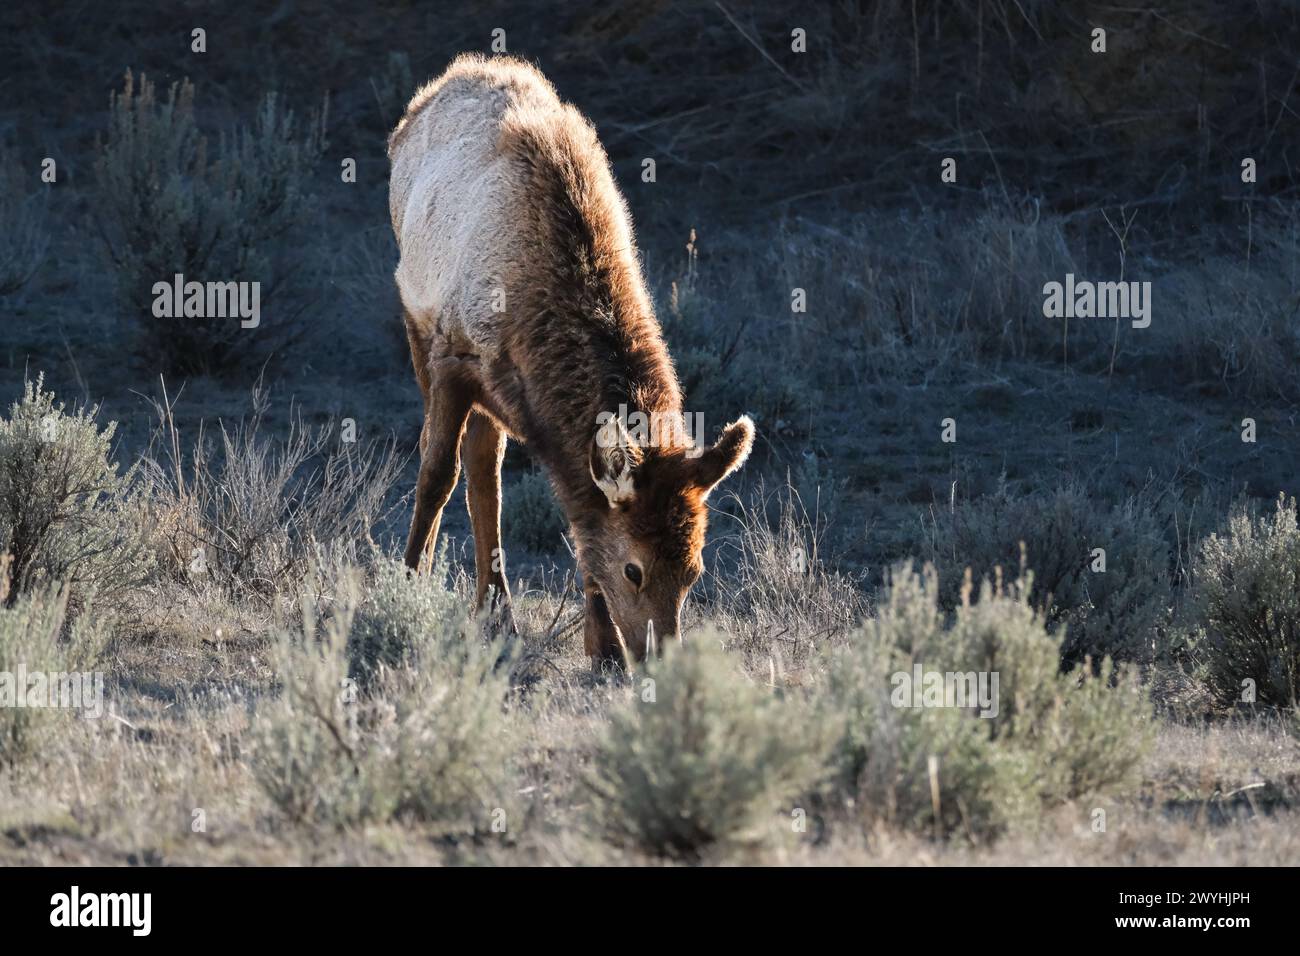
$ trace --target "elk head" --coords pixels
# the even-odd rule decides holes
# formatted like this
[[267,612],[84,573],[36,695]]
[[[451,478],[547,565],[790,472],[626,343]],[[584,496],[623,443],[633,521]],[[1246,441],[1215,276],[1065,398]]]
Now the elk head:
[[[590,635],[594,631],[617,632],[631,657],[643,659],[652,640],[657,650],[680,636],[679,614],[686,595],[701,573],[707,517],[706,497],[719,482],[742,465],[750,452],[755,431],[751,420],[745,415],[724,428],[716,443],[702,450],[693,445],[643,446],[632,440],[619,419],[603,425],[590,445],[590,475],[605,499],[575,522],[573,528],[588,596],[588,654],[596,654]],[[618,659],[617,638],[600,652],[606,657]],[[591,620],[592,615],[606,615],[608,620]]]

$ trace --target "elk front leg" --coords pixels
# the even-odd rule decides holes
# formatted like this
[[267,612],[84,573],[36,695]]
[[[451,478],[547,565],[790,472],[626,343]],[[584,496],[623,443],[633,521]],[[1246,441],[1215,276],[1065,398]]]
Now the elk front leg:
[[[584,588],[585,604],[584,627],[584,647],[591,660],[592,671],[599,672],[607,668],[622,669],[625,664],[623,650],[618,639],[618,634],[603,595],[588,582]],[[589,578],[584,574],[584,581]]]

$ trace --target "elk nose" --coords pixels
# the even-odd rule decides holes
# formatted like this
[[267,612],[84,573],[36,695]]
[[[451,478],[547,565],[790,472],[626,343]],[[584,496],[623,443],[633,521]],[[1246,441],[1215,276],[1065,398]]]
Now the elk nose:
[[647,624],[646,657],[653,655],[658,656],[662,655],[663,650],[666,645],[674,642],[677,637],[677,628],[673,628],[664,633],[657,632],[653,618]]

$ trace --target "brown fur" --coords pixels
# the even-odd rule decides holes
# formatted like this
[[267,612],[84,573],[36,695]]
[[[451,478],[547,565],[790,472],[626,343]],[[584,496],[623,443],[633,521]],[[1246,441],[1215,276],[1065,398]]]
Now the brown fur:
[[[392,207],[399,244],[417,245],[431,261],[404,259],[399,271],[416,374],[426,400],[422,461],[406,563],[416,568],[437,533],[440,516],[464,461],[476,548],[479,605],[492,588],[509,605],[499,547],[500,465],[506,435],[526,443],[545,466],[575,537],[587,601],[586,650],[598,661],[617,656],[619,638],[637,658],[644,654],[649,621],[661,640],[677,635],[680,603],[700,572],[708,490],[745,459],[753,437],[747,418],[728,426],[718,444],[700,453],[678,437],[648,448],[626,440],[611,451],[596,443],[598,414],[620,408],[674,417],[682,414],[681,392],[643,281],[626,208],[593,127],[571,106],[561,103],[541,73],[517,59],[462,57],[437,80],[418,93],[389,141],[394,174]],[[475,146],[494,172],[483,208],[506,211],[464,227],[490,246],[470,259],[496,265],[496,277],[467,272],[445,282],[446,263],[462,262],[428,233],[443,216],[455,225],[473,217],[437,205],[457,193],[441,182],[460,174],[455,159]],[[462,143],[457,122],[481,128],[480,108],[497,136],[492,144]],[[495,284],[504,291],[507,310],[493,314],[482,308],[483,292]],[[640,589],[623,572],[629,563],[641,567]],[[620,477],[625,496],[610,496]]]

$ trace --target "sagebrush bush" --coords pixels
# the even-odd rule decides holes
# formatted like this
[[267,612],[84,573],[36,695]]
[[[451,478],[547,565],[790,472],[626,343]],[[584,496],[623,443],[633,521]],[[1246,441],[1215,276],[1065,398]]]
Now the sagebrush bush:
[[1252,681],[1258,703],[1293,707],[1300,698],[1300,528],[1297,524],[1297,502],[1280,497],[1272,516],[1255,517],[1241,507],[1233,510],[1224,535],[1211,534],[1200,544],[1192,603],[1198,632],[1193,641],[1194,653],[1202,663],[1206,678],[1218,698],[1225,703],[1246,700],[1244,681]]
[[911,659],[900,645],[910,617],[917,630],[939,630],[942,621],[924,602],[902,592],[907,582],[898,582],[898,596],[879,609],[880,616],[827,657],[826,683],[817,703],[823,721],[835,740],[831,753],[835,772],[827,793],[857,807],[864,825],[883,823],[927,834],[961,834],[975,840],[1001,833],[1019,820],[1031,819],[1038,808],[1031,798],[1030,771],[1020,756],[996,747],[984,722],[956,709],[897,707],[891,702],[892,674],[911,672]]
[[395,728],[388,748],[400,789],[395,813],[451,833],[510,832],[521,811],[513,769],[521,731],[510,693],[512,648],[485,641],[463,621],[454,629],[435,619],[428,622],[426,635],[415,651],[416,667],[386,670],[381,677],[380,699],[390,707]]
[[0,417],[0,553],[8,552],[13,558],[8,570],[11,598],[37,585],[65,582],[80,600],[88,590],[97,590],[103,602],[145,579],[153,560],[140,531],[142,505],[134,486],[135,468],[121,475],[111,455],[116,424],[111,422],[101,430],[96,423],[98,407],[80,407],[69,413],[43,385],[42,375],[34,382],[25,380],[23,397],[11,405],[8,417]]
[[[881,820],[925,831],[984,839],[1034,820],[1042,808],[1117,788],[1129,780],[1150,742],[1150,707],[1134,675],[1118,672],[1105,660],[1099,672],[1060,673],[1059,644],[1029,600],[1030,582],[1024,579],[1007,588],[985,581],[977,603],[966,593],[950,621],[939,603],[939,584],[932,567],[920,574],[907,567],[895,571],[879,612],[848,643],[828,653],[825,690],[820,701],[824,722],[837,733],[832,753],[836,794],[854,801],[867,820]],[[911,675],[918,664],[924,673],[998,675],[992,716],[978,716],[979,706],[914,706],[899,675]]]
[[[1041,613],[1032,605],[1033,575],[1029,574],[1004,588],[996,578],[980,585],[979,600],[973,603],[973,588],[964,588],[966,594],[950,626],[928,636],[935,640],[912,645],[914,660],[934,655],[949,663],[951,671],[988,670],[998,672],[1001,700],[998,715],[989,721],[994,740],[1026,751],[1034,766],[1034,782],[1040,798],[1049,804],[1107,791],[1127,782],[1150,742],[1151,716],[1149,703],[1135,672],[1118,668],[1107,658],[1094,658],[1097,667],[1061,674],[1058,663],[1062,634],[1049,632]],[[1065,626],[1064,642],[1069,642],[1069,625]]]
[[262,427],[269,408],[270,397],[259,386],[252,394],[252,415],[229,428],[221,424],[216,451],[201,429],[187,457],[167,398],[155,406],[160,424],[141,467],[151,511],[149,527],[164,566],[173,577],[197,587],[211,581],[231,596],[247,596],[266,603],[281,592],[285,580],[296,581],[307,573],[320,548],[354,549],[388,513],[388,495],[404,464],[391,441],[345,442],[331,424],[311,428],[291,408],[287,435],[280,441],[264,436]]
[[[111,95],[107,135],[100,140],[95,165],[95,211],[105,253],[114,273],[120,310],[136,322],[138,350],[167,373],[212,372],[231,364],[256,343],[265,345],[267,329],[257,336],[240,327],[239,317],[201,316],[156,317],[152,312],[154,283],[171,281],[178,272],[189,282],[259,281],[265,298],[274,286],[283,283],[287,259],[282,255],[282,240],[301,224],[310,208],[307,176],[324,148],[321,123],[301,123],[270,93],[261,102],[254,122],[225,131],[214,141],[200,131],[194,116],[194,88],[188,80],[172,84],[162,99],[146,76],[138,82],[127,72],[122,90]],[[286,329],[290,319],[287,313],[271,328]]]
[[539,553],[547,553],[557,549],[567,525],[564,515],[556,501],[550,483],[543,474],[529,471],[502,491],[502,533],[528,550]]
[[[68,623],[68,591],[56,585],[34,591],[9,603],[4,582],[0,581],[0,748],[0,767],[13,767],[38,751],[62,722],[76,713],[65,707],[37,706],[16,706],[15,694],[26,694],[30,687],[17,684],[19,670],[29,675],[40,672],[49,680],[52,676],[88,672],[96,665],[104,648],[106,632],[102,625],[83,615],[74,622]],[[46,690],[52,692],[53,686],[47,683]],[[83,701],[83,707],[94,705]]]
[[[496,823],[508,823],[515,804],[509,778],[517,727],[508,711],[509,670],[498,665],[499,652],[483,645],[437,612],[413,630],[415,645],[402,665],[380,670],[364,688],[349,671],[348,646],[358,604],[355,580],[334,614],[319,629],[308,607],[302,633],[281,635],[276,644],[277,669],[284,686],[278,699],[258,715],[253,773],[279,814],[292,823],[344,827],[399,818],[418,821],[445,835],[489,832]],[[386,604],[416,609],[424,598],[393,599],[392,593],[401,586],[395,578],[388,581]],[[436,586],[413,579],[406,586],[421,590]],[[402,616],[400,627],[421,623]]]
[[[1078,485],[1070,484],[1048,492],[1017,496],[1002,485],[995,494],[933,510],[922,518],[924,537],[921,553],[938,568],[942,603],[949,608],[956,606],[966,567],[977,581],[991,577],[999,566],[1010,578],[1023,566],[1034,570],[1031,600],[1046,608],[1050,627],[1067,626],[1061,648],[1063,663],[1076,664],[1086,656],[1148,662],[1155,657],[1158,631],[1168,626],[1173,599],[1169,579],[1169,546],[1150,507],[1138,497],[1113,505],[1098,502]],[[1096,548],[1105,549],[1105,572],[1093,570]]]
[[253,774],[279,814],[294,823],[343,826],[390,818],[397,803],[396,787],[389,762],[369,761],[368,736],[363,725],[378,720],[368,709],[369,700],[360,697],[348,672],[346,646],[352,609],[346,605],[319,629],[313,615],[305,606],[303,633],[278,635],[274,647],[275,666],[283,685],[279,698],[260,707],[254,730]]
[[611,841],[657,855],[693,859],[719,845],[747,843],[760,839],[764,822],[779,810],[791,813],[789,802],[813,787],[824,773],[825,742],[821,733],[794,702],[778,700],[770,689],[755,685],[740,673],[736,662],[722,650],[716,632],[696,634],[633,677],[627,704],[614,711],[594,754],[587,784],[594,796],[599,824]]
[[464,603],[444,585],[447,570],[444,555],[440,553],[429,573],[413,576],[402,562],[383,557],[377,558],[364,600],[358,609],[349,634],[347,647],[350,671],[360,679],[368,680],[380,670],[419,665],[418,655],[442,634],[456,634],[464,622]]

